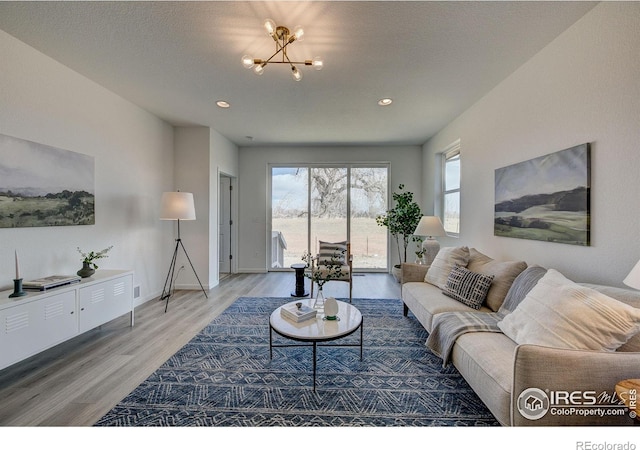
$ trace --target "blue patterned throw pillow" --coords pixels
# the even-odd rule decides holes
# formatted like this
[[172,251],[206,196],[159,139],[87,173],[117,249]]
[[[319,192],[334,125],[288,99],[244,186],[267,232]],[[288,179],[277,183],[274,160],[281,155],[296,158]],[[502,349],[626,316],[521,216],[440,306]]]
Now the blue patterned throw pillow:
[[493,275],[486,275],[473,272],[463,267],[455,265],[447,278],[447,282],[443,293],[468,306],[475,309],[479,309],[486,297],[494,277]]

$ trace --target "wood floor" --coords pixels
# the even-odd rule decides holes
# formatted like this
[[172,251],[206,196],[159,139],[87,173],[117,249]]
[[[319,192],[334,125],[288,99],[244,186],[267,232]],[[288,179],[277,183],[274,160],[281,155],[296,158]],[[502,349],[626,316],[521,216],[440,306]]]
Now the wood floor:
[[[240,296],[253,296],[287,297],[294,289],[294,276],[291,271],[264,274],[239,274],[228,276],[216,287],[208,292],[208,299],[199,291],[177,291],[170,301],[168,312],[164,314],[164,302],[152,300],[135,309],[135,327],[129,327],[129,316],[124,316],[22,362],[0,371],[0,426],[90,426],[105,414],[196,334]],[[400,285],[388,274],[367,274],[355,275],[353,283],[353,297],[376,298],[400,298]],[[325,285],[325,296],[348,297],[348,283],[332,282]]]

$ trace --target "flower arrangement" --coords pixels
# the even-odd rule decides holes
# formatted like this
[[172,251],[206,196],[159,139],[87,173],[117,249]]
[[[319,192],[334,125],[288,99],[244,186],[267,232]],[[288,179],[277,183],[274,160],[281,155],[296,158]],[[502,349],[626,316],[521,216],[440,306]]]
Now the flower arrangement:
[[[317,284],[320,292],[321,292],[324,284],[332,279],[337,279],[345,275],[342,271],[343,266],[340,253],[345,254],[347,250],[343,250],[340,252],[336,252],[329,261],[322,264],[323,270],[313,270],[309,272],[305,271],[304,275]],[[305,251],[301,259],[305,262],[307,268],[313,265],[313,262],[317,260],[317,257],[312,256],[309,252]]]
[[81,254],[83,263],[87,264],[95,269],[98,269],[98,265],[94,262],[95,260],[108,257],[107,253],[114,247],[112,245],[102,250],[97,252],[92,251],[88,253],[83,252],[78,246],[77,251]]

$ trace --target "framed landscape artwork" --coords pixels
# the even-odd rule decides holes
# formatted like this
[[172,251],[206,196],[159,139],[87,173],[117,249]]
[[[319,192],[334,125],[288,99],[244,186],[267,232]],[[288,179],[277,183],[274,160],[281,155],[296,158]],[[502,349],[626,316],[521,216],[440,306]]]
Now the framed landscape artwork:
[[536,240],[586,246],[590,245],[590,145],[586,143],[581,145],[495,170],[495,198],[494,235],[498,236]]
[[94,187],[94,157],[56,148],[9,136],[0,134],[0,228],[87,225],[95,224]]

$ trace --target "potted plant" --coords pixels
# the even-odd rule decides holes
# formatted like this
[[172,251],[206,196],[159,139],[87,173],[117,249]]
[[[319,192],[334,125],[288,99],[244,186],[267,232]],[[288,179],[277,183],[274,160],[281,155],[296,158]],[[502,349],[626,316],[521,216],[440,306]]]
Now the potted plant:
[[[376,223],[381,226],[386,226],[396,243],[400,263],[407,261],[407,247],[419,222],[422,215],[420,207],[413,199],[413,193],[409,192],[403,192],[404,184],[399,184],[399,192],[394,192],[392,196],[395,206],[384,214],[376,217]],[[398,281],[400,281],[401,265],[398,264],[393,267],[392,273]]]
[[98,252],[91,251],[87,253],[83,252],[78,246],[77,250],[81,255],[82,257],[83,267],[76,273],[83,278],[89,277],[94,274],[98,266],[95,262],[95,260],[108,257],[107,253],[114,247],[110,246]]

